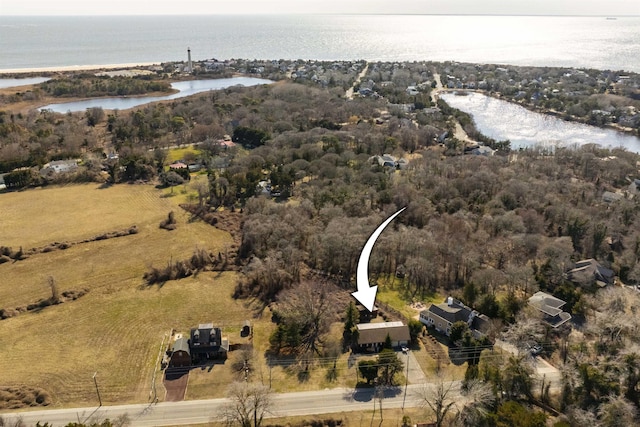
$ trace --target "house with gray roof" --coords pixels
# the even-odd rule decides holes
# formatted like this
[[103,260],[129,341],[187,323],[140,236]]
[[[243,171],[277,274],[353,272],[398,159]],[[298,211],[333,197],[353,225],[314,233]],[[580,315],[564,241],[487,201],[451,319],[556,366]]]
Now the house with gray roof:
[[485,315],[478,312],[465,305],[452,297],[448,297],[445,302],[438,304],[433,304],[427,309],[422,311],[419,316],[419,320],[424,324],[430,327],[434,327],[438,331],[448,336],[450,335],[451,327],[455,322],[462,321],[466,322],[469,326],[469,328],[475,338],[479,338],[486,335],[489,329],[489,323],[490,319]]
[[571,319],[571,314],[565,312],[561,309],[566,303],[566,302],[547,293],[539,291],[529,298],[528,303],[531,306],[537,309],[543,313],[543,320],[548,324],[554,328],[556,328],[567,322]]
[[575,267],[567,272],[567,278],[575,284],[590,286],[595,284],[599,287],[604,287],[614,283],[615,274],[614,271],[601,265],[601,264],[594,259],[587,259],[576,262]]
[[623,194],[611,192],[609,191],[604,191],[602,195],[602,200],[604,203],[611,204],[620,200],[624,198]]
[[40,171],[40,175],[44,177],[50,175],[61,173],[65,173],[74,172],[78,169],[78,160],[74,159],[68,160],[60,160],[52,161],[46,164]]
[[372,351],[376,352],[382,349],[388,335],[389,336],[393,347],[407,346],[410,340],[409,327],[400,321],[395,321],[391,322],[367,323],[357,324],[358,337],[357,344],[360,351]]

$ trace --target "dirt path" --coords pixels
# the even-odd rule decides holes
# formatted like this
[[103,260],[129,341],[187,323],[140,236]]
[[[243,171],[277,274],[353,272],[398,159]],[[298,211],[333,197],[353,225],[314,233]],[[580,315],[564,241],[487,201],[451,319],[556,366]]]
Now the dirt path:
[[355,86],[359,84],[361,80],[366,74],[368,70],[369,64],[365,62],[365,66],[361,72],[360,72],[353,85],[348,89],[347,90],[345,94],[345,98],[352,100],[353,98],[354,90]]
[[[454,137],[460,141],[464,142],[466,144],[479,144],[478,142],[470,138],[456,119],[455,121],[455,126]],[[437,102],[440,92],[445,91],[445,89],[442,84],[441,79],[439,74],[434,72],[433,75],[436,85],[436,87],[431,92],[431,102],[435,105],[437,105]]]
[[431,92],[431,101],[434,106],[438,105],[437,104],[437,100],[439,92],[443,89],[443,86],[439,74],[434,72],[433,75],[434,80],[436,84],[436,87]]
[[480,144],[476,141],[472,140],[464,130],[458,121],[456,119],[455,124],[455,126],[454,137],[459,140],[467,144]]

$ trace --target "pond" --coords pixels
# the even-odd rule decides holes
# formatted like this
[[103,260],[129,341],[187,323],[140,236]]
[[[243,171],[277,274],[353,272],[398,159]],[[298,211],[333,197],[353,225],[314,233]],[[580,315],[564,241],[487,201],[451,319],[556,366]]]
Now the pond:
[[562,146],[583,145],[592,143],[611,148],[622,147],[632,152],[640,153],[640,138],[610,129],[605,129],[579,123],[570,122],[547,115],[530,111],[521,106],[478,93],[469,92],[465,95],[457,95],[453,93],[440,94],[441,98],[451,106],[471,115],[479,131],[485,135],[497,140],[510,140],[512,149],[522,148],[536,145],[549,146]]
[[51,79],[48,77],[34,77],[30,78],[0,78],[0,89],[10,88],[15,87],[42,83]]
[[251,86],[274,83],[271,80],[247,77],[232,77],[234,78],[214,79],[184,81],[172,83],[171,87],[179,92],[168,95],[157,96],[123,97],[114,97],[96,98],[80,101],[63,103],[51,104],[41,107],[40,110],[49,110],[60,113],[84,111],[88,108],[94,108],[98,107],[108,110],[112,110],[116,109],[123,110],[154,102],[176,99],[212,90],[217,90],[239,85],[242,86]]

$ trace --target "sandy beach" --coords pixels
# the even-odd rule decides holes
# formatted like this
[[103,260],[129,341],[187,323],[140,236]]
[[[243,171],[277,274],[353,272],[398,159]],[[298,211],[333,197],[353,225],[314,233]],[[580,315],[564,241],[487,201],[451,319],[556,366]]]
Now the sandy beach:
[[0,75],[5,74],[32,74],[42,72],[62,72],[77,71],[110,70],[124,68],[143,67],[155,65],[161,65],[156,62],[148,62],[146,63],[131,63],[113,64],[91,65],[56,66],[51,67],[29,68],[0,69]]

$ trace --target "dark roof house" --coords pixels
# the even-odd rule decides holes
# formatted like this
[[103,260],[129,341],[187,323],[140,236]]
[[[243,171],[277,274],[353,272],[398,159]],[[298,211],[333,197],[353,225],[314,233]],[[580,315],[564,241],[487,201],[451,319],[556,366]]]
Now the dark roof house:
[[604,267],[594,259],[585,259],[577,262],[574,268],[567,273],[568,279],[575,283],[589,286],[595,284],[601,288],[614,283],[614,278],[615,274],[613,270]]
[[358,332],[358,345],[361,350],[366,350],[379,351],[383,346],[388,335],[390,337],[393,347],[399,347],[408,345],[410,338],[409,330],[408,326],[399,321],[392,322],[372,323],[356,324]]
[[539,291],[529,298],[528,303],[543,313],[543,320],[548,324],[554,328],[556,328],[565,323],[571,319],[571,314],[565,312],[561,309],[566,303],[566,302],[546,293]]
[[378,314],[378,307],[374,305],[373,310],[371,311],[358,302],[356,306],[359,316],[359,321],[362,323],[367,323],[371,321],[371,319],[377,318]]
[[434,327],[436,330],[449,336],[452,324],[459,321],[463,321],[467,323],[472,334],[477,338],[486,335],[489,329],[489,323],[490,319],[485,315],[478,312],[465,305],[461,302],[449,296],[446,302],[438,304],[433,304],[427,309],[421,312],[419,318],[423,324]]
[[207,324],[201,324],[196,328],[191,329],[189,344],[192,357],[197,360],[215,358],[225,358],[229,349],[229,340],[222,337],[222,333],[220,328],[214,327],[212,323]]

